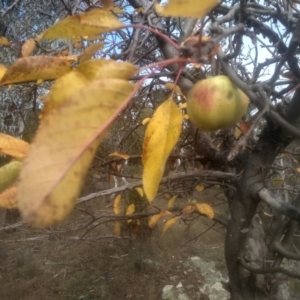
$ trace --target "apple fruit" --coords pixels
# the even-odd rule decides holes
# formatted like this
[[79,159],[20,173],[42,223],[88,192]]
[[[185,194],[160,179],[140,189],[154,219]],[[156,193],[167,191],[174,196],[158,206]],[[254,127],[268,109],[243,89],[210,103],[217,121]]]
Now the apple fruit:
[[242,118],[246,111],[249,103],[249,100],[245,93],[234,85],[228,77],[223,75],[219,75],[199,81],[195,84],[189,93],[187,99],[187,112],[191,122],[200,129],[207,131],[211,131],[228,128],[236,124]]

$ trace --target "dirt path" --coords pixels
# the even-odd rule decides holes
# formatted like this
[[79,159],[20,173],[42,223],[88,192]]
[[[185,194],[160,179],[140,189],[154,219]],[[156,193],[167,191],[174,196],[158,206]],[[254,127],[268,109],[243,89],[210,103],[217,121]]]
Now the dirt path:
[[[165,286],[182,284],[190,299],[209,299],[205,295],[199,292],[199,287],[205,283],[201,271],[188,263],[191,257],[197,256],[207,262],[214,261],[217,269],[226,274],[223,254],[224,228],[217,224],[210,230],[196,239],[191,240],[212,226],[213,222],[204,218],[198,218],[188,231],[186,225],[182,223],[176,224],[161,237],[161,224],[156,230],[146,237],[141,237],[134,235],[117,238],[113,236],[113,224],[96,227],[81,240],[78,240],[86,230],[77,231],[73,230],[88,222],[89,216],[81,211],[76,211],[61,225],[47,229],[33,229],[24,225],[11,232],[0,231],[0,300],[18,300],[55,299],[59,300],[78,299],[105,299],[109,300],[142,299],[148,300],[161,299],[162,291]],[[103,211],[104,207],[95,202],[90,207]]]

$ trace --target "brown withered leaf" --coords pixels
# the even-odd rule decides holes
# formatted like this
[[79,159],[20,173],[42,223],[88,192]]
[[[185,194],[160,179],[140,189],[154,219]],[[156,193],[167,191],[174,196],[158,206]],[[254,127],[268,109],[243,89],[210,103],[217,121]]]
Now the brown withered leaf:
[[30,56],[34,50],[36,46],[36,41],[34,39],[30,39],[26,41],[25,41],[22,46],[21,51],[21,56],[24,57]]

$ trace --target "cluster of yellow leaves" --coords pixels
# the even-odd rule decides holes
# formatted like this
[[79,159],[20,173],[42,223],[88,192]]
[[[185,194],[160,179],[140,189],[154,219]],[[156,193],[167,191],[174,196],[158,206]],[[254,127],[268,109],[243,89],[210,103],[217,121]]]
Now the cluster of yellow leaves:
[[[121,202],[122,198],[121,194],[120,194],[115,197],[113,205],[113,210],[116,215],[120,215],[121,213]],[[117,220],[115,223],[114,234],[118,236],[122,235],[121,234],[121,222]],[[131,203],[133,204],[128,205],[128,206],[126,209],[125,215],[130,215],[134,213],[135,211],[135,204]],[[128,219],[127,222],[128,223],[132,222],[132,219]],[[141,192],[140,190],[139,193]]]
[[[154,228],[159,220],[160,220],[164,217],[166,217],[173,216],[168,220],[167,220],[163,227],[162,234],[163,234],[170,228],[179,220],[183,217],[181,216],[174,216],[170,211],[166,210],[164,210],[159,213],[154,215],[149,219],[148,224],[149,228]],[[203,203],[198,203],[196,202],[191,205],[188,205],[182,209],[182,215],[185,216],[191,214],[197,209],[198,209],[199,213],[206,216],[211,219],[214,217],[214,212],[211,206],[207,204]],[[173,201],[176,199],[176,195],[169,200],[170,201],[168,202]]]
[[[134,66],[128,63],[119,63],[108,60],[99,60],[89,61],[90,57],[104,45],[100,43],[92,44],[81,56],[80,65],[74,70],[70,64],[78,58],[74,57],[54,57],[40,56],[28,57],[34,49],[36,42],[44,38],[56,38],[98,35],[102,33],[120,28],[124,25],[110,12],[111,5],[107,2],[108,7],[83,14],[69,17],[59,22],[44,32],[35,40],[31,39],[24,43],[22,49],[23,57],[7,68],[1,66],[0,71],[1,78],[0,85],[49,79],[57,79],[50,92],[45,98],[42,121],[36,137],[27,156],[22,169],[18,186],[18,206],[25,220],[35,225],[46,226],[61,221],[72,208],[78,196],[84,178],[94,154],[106,130],[129,100],[135,86],[127,81],[137,70]],[[16,161],[4,167],[5,174],[9,171],[13,178],[17,174]]]
[[[13,161],[1,170],[0,175],[11,179],[4,181],[3,187],[7,200],[3,207],[11,207],[15,205],[15,194],[17,189],[18,206],[25,220],[36,226],[49,226],[64,219],[76,202],[87,171],[95,153],[109,126],[126,105],[134,93],[134,85],[127,81],[137,70],[131,63],[119,63],[109,60],[89,60],[93,55],[103,47],[104,43],[96,43],[87,48],[80,57],[80,63],[75,70],[71,64],[79,58],[75,56],[59,57],[36,56],[30,57],[40,39],[70,38],[80,44],[81,38],[92,39],[100,39],[100,34],[119,29],[125,26],[113,15],[124,12],[115,6],[113,0],[102,0],[103,8],[65,18],[38,36],[25,42],[21,49],[22,57],[9,67],[0,66],[0,85],[5,85],[31,81],[56,80],[45,100],[40,127],[33,143],[28,152],[28,145],[20,142],[9,151],[3,146],[5,139],[0,137],[0,152],[20,158],[27,154],[21,172],[17,188],[11,184],[17,179],[22,162]],[[141,196],[145,193],[150,203],[156,195],[164,170],[166,162],[180,135],[183,117],[181,112],[170,97],[157,109],[151,119],[142,122],[148,123],[144,139],[142,159],[144,168],[143,177],[143,189],[137,190]],[[188,1],[170,0],[166,6],[155,5],[157,12],[167,16],[181,16],[202,18],[217,4],[217,0]],[[121,196],[117,196],[114,202],[114,212],[119,215]],[[163,233],[180,218],[176,215],[165,224]],[[165,85],[183,96],[181,90],[173,84]],[[169,213],[165,212],[152,219],[150,228],[160,218]],[[111,155],[126,159],[130,157],[126,154],[116,152]],[[126,214],[132,214],[136,209],[133,204],[127,207]],[[9,45],[9,40],[0,36],[0,45]],[[115,232],[120,232],[120,223],[116,222]],[[174,206],[175,196],[168,203],[169,207]],[[10,145],[16,142],[15,139],[10,141]]]
[[[20,183],[18,189],[18,204],[24,218],[33,224],[41,226],[46,226],[60,221],[68,214],[75,204],[89,166],[106,130],[130,98],[134,86],[122,78],[112,77],[102,78],[104,73],[99,66],[99,72],[93,73],[94,77],[89,78],[79,71],[75,70],[61,78],[54,84],[48,97],[49,105],[46,105],[41,124],[24,164],[20,177]],[[114,62],[116,69],[121,63]],[[74,85],[74,77],[78,84]],[[135,73],[135,68],[130,69]],[[41,158],[36,161],[36,157]]]

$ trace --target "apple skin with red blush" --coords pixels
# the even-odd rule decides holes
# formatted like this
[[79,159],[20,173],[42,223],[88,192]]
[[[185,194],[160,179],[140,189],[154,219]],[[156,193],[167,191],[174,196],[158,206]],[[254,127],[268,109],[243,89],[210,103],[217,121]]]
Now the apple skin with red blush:
[[190,121],[197,127],[205,131],[214,131],[220,129],[230,128],[240,121],[244,114],[246,113],[249,102],[249,100],[245,93],[234,85],[228,77],[223,75],[219,75],[199,81],[195,84],[189,93],[187,99],[187,111]]

